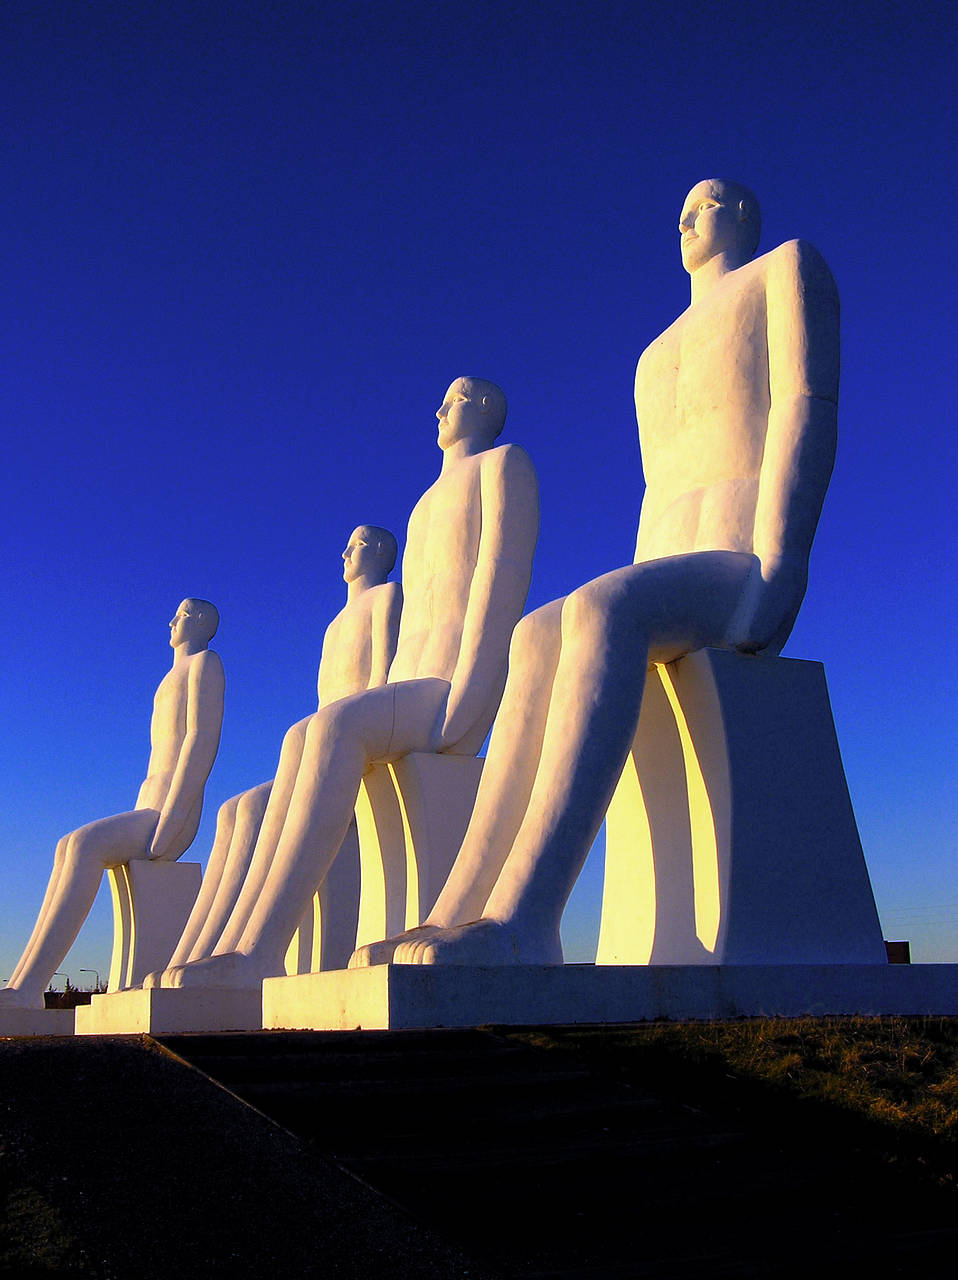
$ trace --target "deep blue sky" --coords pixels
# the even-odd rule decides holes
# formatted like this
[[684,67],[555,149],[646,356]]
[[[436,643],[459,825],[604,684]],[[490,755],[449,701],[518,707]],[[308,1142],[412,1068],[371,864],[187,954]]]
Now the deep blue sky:
[[[800,235],[829,260],[843,299],[843,371],[838,462],[813,553],[810,590],[786,654],[825,661],[845,764],[886,935],[913,939],[916,959],[958,959],[954,516],[955,217],[954,88],[956,18],[953,4],[377,3],[97,3],[8,0],[0,12],[4,338],[3,598],[6,663],[0,725],[0,979],[8,975],[33,923],[58,835],[133,803],[146,761],[151,695],[169,662],[167,620],[184,594],[209,596],[222,610],[218,647],[228,672],[226,724],[194,855],[207,856],[219,802],[272,774],[283,730],[313,707],[321,633],[343,599],[339,554],[355,523],[382,523],[402,535],[412,503],[438,471],[434,412],[448,381],[465,372],[494,378],[510,396],[506,438],[525,445],[540,472],[542,526],[530,607],[631,559],[642,484],[630,391],[637,354],[688,304],[675,224],[684,194],[703,176],[735,176],[755,188],[764,209],[763,250]],[[583,958],[602,877],[594,857],[567,915],[570,958]],[[66,966],[107,969],[111,928],[106,893]]]

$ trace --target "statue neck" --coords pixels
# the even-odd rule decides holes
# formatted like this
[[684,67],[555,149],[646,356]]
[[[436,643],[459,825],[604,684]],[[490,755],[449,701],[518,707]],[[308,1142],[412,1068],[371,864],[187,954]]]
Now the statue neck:
[[726,275],[742,266],[749,260],[748,256],[732,249],[716,255],[700,266],[691,276],[691,305],[700,301],[719,285]]
[[444,450],[441,469],[441,474],[454,467],[460,462],[469,457],[477,455],[488,450],[492,445],[492,441],[482,436],[473,436],[456,441]]
[[383,576],[363,575],[347,583],[347,604],[350,604],[372,587],[380,585],[386,580]]
[[187,640],[183,644],[179,645],[174,649],[173,658],[173,665],[174,667],[189,658],[203,651],[207,648],[207,644],[203,642],[196,640],[191,641]]

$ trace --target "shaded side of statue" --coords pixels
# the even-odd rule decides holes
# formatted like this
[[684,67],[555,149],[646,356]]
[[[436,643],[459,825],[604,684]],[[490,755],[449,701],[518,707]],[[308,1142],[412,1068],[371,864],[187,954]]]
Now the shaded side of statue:
[[356,966],[389,962],[470,964],[561,963],[559,928],[562,911],[607,809],[636,730],[648,666],[709,646],[753,654],[777,654],[791,629],[806,588],[808,556],[834,459],[839,369],[839,306],[833,278],[815,248],[794,240],[753,261],[759,238],[759,207],[753,194],[736,183],[714,179],[697,184],[684,202],[679,224],[682,261],[691,278],[691,306],[641,354],[635,376],[635,400],[646,483],[633,565],[604,575],[522,619],[512,641],[508,682],[490,744],[474,814],[453,870],[426,923],[402,936],[358,949],[350,963]]
[[0,992],[0,1008],[44,1008],[43,992],[72,945],[92,906],[105,868],[136,860],[175,861],[188,849],[196,834],[201,816],[205,786],[218,749],[223,715],[224,678],[221,660],[208,646],[218,626],[218,611],[207,601],[192,598],[183,600],[170,624],[173,665],[156,690],[151,721],[151,753],[146,777],[133,810],[87,824],[58,841],[53,870],[33,933],[4,992]]
[[[343,554],[343,577],[347,585],[347,602],[325,631],[317,680],[318,707],[326,706],[348,695],[384,684],[396,650],[402,601],[401,586],[386,581],[396,562],[398,547],[393,533],[378,526],[362,525],[353,530]],[[219,810],[214,844],[199,895],[166,972],[148,975],[144,987],[171,986],[179,967],[210,955],[227,923],[245,879],[274,786],[273,779],[226,800]],[[311,717],[307,716],[289,729],[284,737],[277,774],[286,787],[272,802],[273,820],[278,822],[286,816]]]
[[172,974],[173,987],[257,987],[264,978],[283,974],[287,943],[335,857],[352,818],[362,776],[371,764],[392,762],[413,751],[475,755],[492,724],[505,682],[510,637],[525,603],[538,529],[538,488],[530,459],[516,444],[494,445],[505,422],[506,402],[502,390],[487,380],[465,377],[452,382],[437,413],[442,464],[439,477],[418,501],[409,519],[402,571],[403,604],[397,650],[386,683],[323,706],[308,719],[301,754],[279,768],[243,888],[211,956],[183,965]]

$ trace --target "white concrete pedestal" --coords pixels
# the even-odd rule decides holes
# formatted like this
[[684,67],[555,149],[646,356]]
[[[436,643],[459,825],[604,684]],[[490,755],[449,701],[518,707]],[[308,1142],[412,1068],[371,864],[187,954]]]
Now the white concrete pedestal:
[[261,991],[208,988],[201,990],[155,989],[151,990],[134,989],[94,996],[90,1005],[77,1007],[76,1035],[117,1034],[162,1034],[258,1030],[262,1028]]
[[413,752],[391,764],[376,766],[365,775],[357,799],[356,809],[361,875],[361,893],[355,947],[392,936],[422,922],[434,904],[455,859],[471,815],[484,761],[474,757]]
[[703,650],[650,670],[635,740],[606,817],[605,890],[596,963],[616,965],[846,965],[886,963],[884,944],[839,752],[822,664],[791,659],[754,658],[717,650]]
[[747,1016],[958,1014],[958,965],[877,965],[593,966],[589,965],[476,967],[384,965],[370,968],[269,979],[263,985],[263,1026],[270,1029],[340,1030],[463,1027],[490,1024],[620,1023],[657,1019],[725,1019]]
[[202,873],[200,864],[135,860],[108,869],[114,916],[114,938],[108,986],[109,993],[138,986],[149,973],[166,967],[189,917],[200,888]]
[[74,1009],[31,1010],[27,1009],[0,1009],[0,1036],[9,1037],[59,1035],[72,1035],[74,1031]]

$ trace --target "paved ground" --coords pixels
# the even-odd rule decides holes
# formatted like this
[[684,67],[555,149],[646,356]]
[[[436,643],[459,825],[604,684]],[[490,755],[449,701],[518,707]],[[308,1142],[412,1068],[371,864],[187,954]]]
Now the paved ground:
[[265,1276],[279,1267],[290,1277],[518,1277],[529,1280],[620,1280],[624,1277],[779,1277],[815,1274],[951,1276],[958,1251],[956,1193],[879,1160],[866,1129],[819,1108],[768,1099],[758,1088],[659,1054],[612,1066],[599,1034],[592,1049],[564,1049],[561,1029],[542,1033],[483,1029],[414,1033],[274,1033],[148,1038],[0,1042],[1,1175],[12,1229],[0,1243],[0,1262],[36,1253],[34,1274],[121,1277]]
[[561,1280],[598,1280],[628,1276],[725,1277],[806,1276],[832,1266],[849,1274],[952,1274],[958,1243],[957,1196],[927,1179],[908,1177],[877,1156],[888,1143],[823,1107],[798,1104],[667,1053],[610,1054],[614,1032],[598,1032],[568,1051],[561,1029],[523,1032],[489,1030],[381,1033],[292,1033],[166,1039],[167,1044],[452,1238],[503,1275]]
[[202,1278],[340,1277],[390,1280],[394,1277],[481,1277],[487,1274],[426,1227],[146,1037],[0,1039],[0,1275],[49,1277],[85,1275],[110,1280],[190,1280]]

